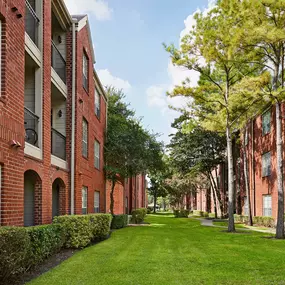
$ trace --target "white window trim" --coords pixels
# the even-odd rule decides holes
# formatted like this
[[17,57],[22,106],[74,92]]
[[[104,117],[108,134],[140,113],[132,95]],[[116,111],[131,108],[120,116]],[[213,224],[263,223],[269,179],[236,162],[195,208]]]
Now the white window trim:
[[[99,117],[100,119],[101,109],[101,96],[98,90],[97,89],[96,87],[95,89],[95,113],[98,119]],[[97,111],[98,109],[98,113]]]
[[[87,152],[86,155],[83,153],[83,147],[82,150],[82,155],[87,158],[88,156],[88,124],[87,120],[83,117],[82,122],[82,146],[84,142],[86,145]],[[86,136],[87,136],[85,140],[84,136],[84,127],[83,129],[84,123],[86,123]]]
[[[262,177],[266,177],[271,175],[271,152],[269,151],[270,152],[263,153],[262,156]],[[268,173],[268,168],[270,168],[270,173]],[[264,170],[264,169],[266,166],[266,174]],[[267,157],[268,155],[270,159],[268,161],[268,157]],[[266,164],[264,163],[270,163],[268,164],[264,165]]]
[[[263,195],[263,203],[262,208],[263,212],[263,216],[272,216],[272,196],[270,195]],[[269,200],[270,202],[270,208],[269,205],[266,205],[265,206],[266,200],[265,202],[266,198],[270,198],[267,202],[267,204],[269,204]],[[270,211],[270,215],[266,213],[269,211]],[[266,208],[264,207],[267,206]]]
[[88,198],[88,187],[84,186],[82,188],[82,215],[83,213],[83,209],[86,209],[86,214],[87,214]]

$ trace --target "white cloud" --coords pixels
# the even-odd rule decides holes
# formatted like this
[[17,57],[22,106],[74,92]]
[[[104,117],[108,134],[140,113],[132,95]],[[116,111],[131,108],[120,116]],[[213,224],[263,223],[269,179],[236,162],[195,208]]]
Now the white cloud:
[[126,92],[130,90],[131,89],[131,85],[128,81],[112,75],[108,69],[102,69],[97,71],[99,77],[101,81],[104,86],[113,86],[118,89],[122,89]]
[[93,14],[96,18],[96,19],[100,21],[111,20],[112,10],[108,5],[108,3],[104,0],[79,0],[81,1],[75,0],[65,0],[65,3],[71,14]]

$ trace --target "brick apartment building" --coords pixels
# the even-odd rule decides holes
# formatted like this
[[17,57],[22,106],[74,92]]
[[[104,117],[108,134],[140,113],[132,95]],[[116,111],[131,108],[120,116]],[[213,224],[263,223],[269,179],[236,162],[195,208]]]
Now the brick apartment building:
[[[276,153],[276,135],[275,112],[275,106],[271,106],[262,114],[257,116],[247,123],[245,135],[246,153],[248,164],[248,168],[249,188],[251,204],[252,216],[268,216],[277,217],[278,197],[277,186]],[[235,189],[236,193],[235,198],[235,213],[248,215],[248,203],[245,189],[244,172],[243,147],[236,145],[235,166]],[[213,174],[218,184],[221,192],[223,205],[227,210],[227,164],[217,165],[217,175]],[[196,194],[197,203],[196,208],[205,212],[207,200],[203,191]],[[212,194],[210,201],[211,207],[211,212],[214,212],[214,202]],[[285,125],[283,121],[282,127],[283,143],[285,140]],[[285,107],[283,103],[282,108],[282,114],[285,114]],[[240,134],[240,141],[243,142],[243,134]],[[285,150],[283,147],[283,161],[285,156]]]
[[0,225],[9,225],[26,226],[49,223],[56,214],[105,212],[105,187],[103,150],[107,111],[107,98],[94,68],[95,58],[87,16],[70,16],[62,0],[9,0],[0,2],[1,56],[0,130],[0,214]]
[[[131,178],[126,179],[116,184],[114,192],[114,214],[131,214],[132,210],[139,208],[143,208],[147,206],[147,201],[146,190],[147,184],[145,175],[141,174]],[[106,202],[106,208],[108,213],[110,210],[110,199],[111,183],[107,181]]]

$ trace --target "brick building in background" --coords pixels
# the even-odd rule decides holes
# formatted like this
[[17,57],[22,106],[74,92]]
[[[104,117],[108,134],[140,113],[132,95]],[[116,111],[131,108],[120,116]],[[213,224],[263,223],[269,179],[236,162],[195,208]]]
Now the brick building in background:
[[103,170],[103,149],[106,121],[107,99],[93,66],[95,59],[87,16],[70,16],[62,0],[42,0],[14,1],[8,0],[0,2],[1,56],[0,130],[0,225],[9,225],[26,226],[49,223],[54,215],[73,213],[89,213],[105,211],[105,180]]
[[[114,214],[131,214],[132,210],[139,208],[143,208],[147,206],[146,192],[147,184],[145,175],[141,174],[131,178],[126,179],[116,184],[114,192]],[[106,202],[106,212],[110,212],[110,199],[111,183],[107,181]]]

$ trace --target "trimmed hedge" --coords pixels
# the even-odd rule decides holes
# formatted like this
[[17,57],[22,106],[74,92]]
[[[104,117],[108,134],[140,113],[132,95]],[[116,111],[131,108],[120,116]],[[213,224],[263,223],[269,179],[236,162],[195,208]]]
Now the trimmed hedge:
[[29,236],[31,245],[30,246],[30,251],[28,264],[31,266],[37,265],[49,256],[50,256],[58,252],[62,247],[64,243],[65,239],[64,232],[61,226],[52,224],[53,225],[45,225],[25,228]]
[[145,208],[139,208],[132,211],[132,222],[136,224],[139,224],[143,222],[145,217],[147,213],[147,209]]
[[208,212],[201,211],[197,210],[194,210],[193,213],[194,216],[204,217],[208,217],[209,216]]
[[128,215],[126,214],[122,214],[120,215],[113,215],[112,223],[111,224],[111,228],[114,229],[118,229],[126,227],[128,224]]
[[175,218],[188,218],[188,217],[190,213],[190,211],[188,210],[182,209],[178,210],[180,209],[177,209],[173,210],[173,211]]
[[69,248],[81,248],[85,247],[89,244],[94,240],[103,239],[107,237],[110,231],[112,216],[108,214],[90,214],[88,215],[68,215],[55,217],[53,223],[61,225],[64,231],[65,236],[65,240],[64,247]]
[[[254,224],[258,226],[271,227],[275,227],[275,222],[274,218],[265,216],[254,216],[252,217],[253,221],[253,225]],[[235,222],[240,223],[248,223],[248,216],[244,215],[236,215],[235,213],[234,218]]]
[[25,271],[27,264],[27,260],[29,260],[30,242],[29,236],[25,228],[15,227],[0,227],[0,284],[6,284],[10,281],[17,275]]

